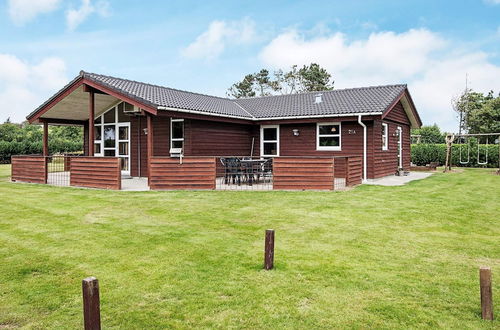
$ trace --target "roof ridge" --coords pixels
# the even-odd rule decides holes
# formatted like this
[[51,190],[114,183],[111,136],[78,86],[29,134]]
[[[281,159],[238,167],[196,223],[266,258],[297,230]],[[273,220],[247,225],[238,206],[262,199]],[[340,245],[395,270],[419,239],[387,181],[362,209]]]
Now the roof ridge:
[[216,96],[207,94],[200,93],[184,90],[174,88],[165,86],[163,86],[156,84],[147,83],[135,80],[106,75],[90,72],[88,72],[81,70],[80,75],[90,74],[91,75],[100,76],[115,79],[117,79],[129,82],[141,84],[149,86],[154,87],[162,88],[171,90],[181,92],[210,97],[224,100],[229,101],[233,101],[232,99],[225,97]]
[[369,86],[357,87],[353,87],[337,89],[328,90],[314,91],[310,91],[306,92],[289,94],[271,95],[262,96],[254,97],[245,97],[233,99],[231,99],[235,101],[239,100],[260,99],[275,97],[281,97],[293,95],[315,94],[319,93],[323,93],[343,91],[349,90],[370,89],[374,88],[393,87],[398,87],[402,86],[407,87],[407,83],[402,83],[400,84],[377,85]]
[[241,105],[234,101],[230,101],[240,108],[245,112],[251,116],[251,117],[256,119],[258,117],[256,117],[251,113],[248,111]]

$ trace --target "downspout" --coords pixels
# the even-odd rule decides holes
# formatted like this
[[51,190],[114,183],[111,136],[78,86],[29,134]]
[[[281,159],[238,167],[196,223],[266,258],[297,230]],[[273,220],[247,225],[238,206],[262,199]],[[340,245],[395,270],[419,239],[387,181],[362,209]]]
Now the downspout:
[[363,128],[363,179],[362,183],[366,183],[367,179],[367,126],[361,121],[362,115],[358,115],[358,122]]

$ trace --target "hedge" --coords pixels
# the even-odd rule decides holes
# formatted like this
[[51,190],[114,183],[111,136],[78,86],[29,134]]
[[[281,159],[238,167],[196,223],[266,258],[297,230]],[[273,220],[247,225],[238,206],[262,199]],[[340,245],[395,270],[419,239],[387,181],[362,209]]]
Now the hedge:
[[[5,141],[0,141],[0,163],[10,163],[11,156],[16,155],[43,154],[43,145],[41,141],[37,142],[23,142],[13,141],[9,142]],[[49,141],[49,153],[53,154],[58,153],[66,153],[82,151],[83,150],[83,146],[81,142],[77,142],[64,140],[58,140],[54,139]]]
[[[468,164],[460,164],[460,148],[462,151],[462,160],[463,162],[467,161],[467,145],[453,145],[452,152],[452,166],[471,167],[480,167],[499,168],[499,145],[493,145],[491,144],[487,146],[483,144],[479,146],[479,157],[481,162],[484,162],[486,158],[486,150],[488,150],[488,165],[481,165],[477,164],[478,149],[477,144],[471,143],[469,147],[470,160]],[[432,162],[436,162],[444,166],[446,157],[446,144],[413,144],[411,147],[411,160],[414,165],[425,165]]]

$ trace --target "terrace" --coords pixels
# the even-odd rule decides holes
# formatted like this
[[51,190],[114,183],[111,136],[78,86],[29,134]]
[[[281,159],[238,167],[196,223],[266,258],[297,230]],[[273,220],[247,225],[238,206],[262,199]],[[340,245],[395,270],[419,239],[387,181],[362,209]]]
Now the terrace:
[[30,156],[13,156],[11,181],[24,182],[62,186],[70,186],[102,189],[123,190],[232,190],[240,191],[247,190],[263,191],[268,190],[339,190],[361,183],[361,157],[278,157],[265,159],[248,157],[182,157],[178,158],[166,157],[152,157],[148,168],[149,176],[141,178],[122,174],[122,159],[118,157],[96,157],[61,155],[47,156],[34,155]]

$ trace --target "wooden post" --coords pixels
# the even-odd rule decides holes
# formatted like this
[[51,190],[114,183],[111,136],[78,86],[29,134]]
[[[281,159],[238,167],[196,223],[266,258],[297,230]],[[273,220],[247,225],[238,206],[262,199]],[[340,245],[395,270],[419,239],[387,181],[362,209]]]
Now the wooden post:
[[492,287],[491,268],[487,267],[480,267],[480,286],[481,304],[482,318],[486,320],[493,320],[493,306]]
[[94,156],[94,126],[95,108],[95,104],[94,91],[93,90],[89,90],[89,122],[88,126],[89,132],[88,131],[89,141],[88,145],[89,151],[89,156]]
[[154,134],[153,130],[152,115],[148,113],[147,114],[147,158],[148,178],[148,185],[150,184],[151,172],[151,159],[153,156],[153,138]]
[[82,280],[83,303],[84,319],[84,330],[101,330],[100,317],[100,308],[99,289],[98,280],[94,277],[89,277]]
[[47,121],[43,121],[43,156],[49,156],[48,137],[48,123]]
[[267,229],[265,235],[265,246],[264,265],[264,269],[269,270],[273,268],[274,260],[274,244],[275,234],[274,230],[270,229]]

